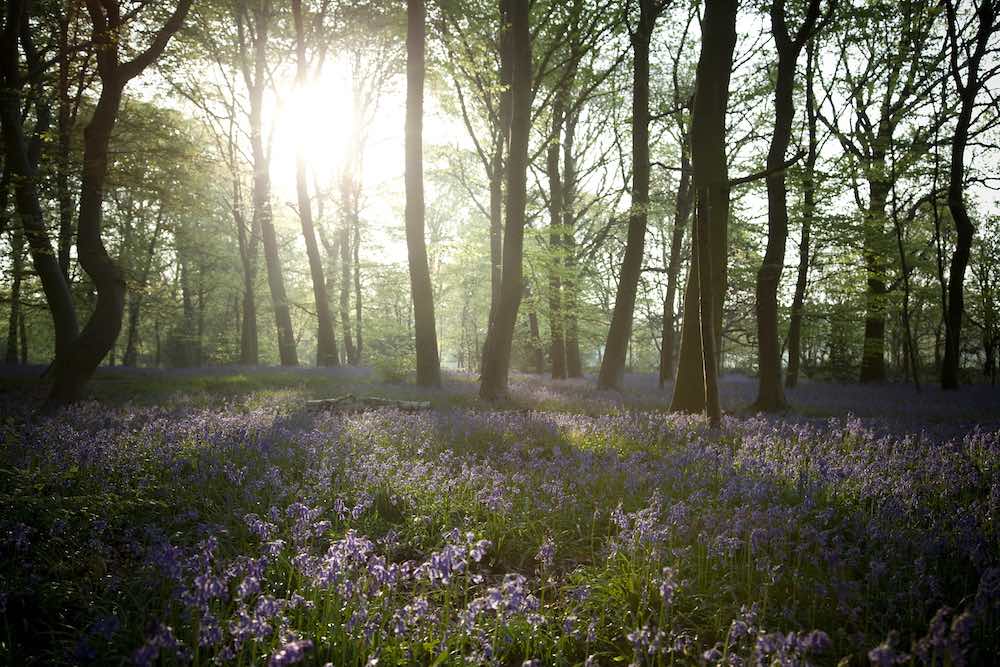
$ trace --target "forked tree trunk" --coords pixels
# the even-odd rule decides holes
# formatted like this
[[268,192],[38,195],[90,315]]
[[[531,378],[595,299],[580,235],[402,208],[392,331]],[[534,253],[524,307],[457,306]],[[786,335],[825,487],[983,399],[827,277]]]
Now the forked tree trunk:
[[503,50],[502,56],[510,65],[511,124],[507,173],[507,214],[504,232],[501,288],[498,303],[490,323],[484,348],[481,378],[480,395],[483,399],[492,400],[505,396],[507,392],[512,340],[523,288],[522,259],[524,226],[526,221],[528,146],[531,124],[532,66],[531,40],[529,22],[529,0],[510,0],[504,3],[506,11],[502,19],[509,26],[510,48]]
[[425,33],[426,9],[424,0],[407,0],[407,86],[405,132],[406,165],[405,172],[406,202],[405,221],[411,293],[413,302],[417,385],[423,387],[440,387],[441,379],[432,286],[425,237],[425,214],[422,149],[423,105],[425,70]]
[[30,140],[25,137],[22,122],[22,81],[20,76],[18,46],[20,40],[26,43],[25,52],[29,55],[36,55],[30,41],[24,2],[20,0],[11,0],[7,3],[2,43],[0,47],[0,72],[3,80],[0,84],[0,119],[4,149],[4,178],[14,183],[14,205],[28,245],[35,271],[39,277],[53,321],[56,355],[65,354],[78,333],[78,322],[74,303],[67,283],[61,271],[50,241],[40,200],[37,179],[37,156],[40,152],[41,138],[49,126],[50,113],[42,98],[36,99],[36,133]]
[[108,165],[108,148],[121,103],[125,86],[158,58],[173,34],[179,31],[192,0],[180,0],[167,22],[155,34],[149,47],[126,63],[119,62],[118,34],[123,28],[119,2],[110,0],[104,3],[87,3],[91,19],[101,91],[91,119],[84,131],[83,169],[79,204],[77,249],[80,264],[94,283],[97,293],[96,304],[89,320],[80,333],[62,354],[57,353],[52,369],[54,381],[48,403],[53,406],[78,400],[84,386],[100,363],[112,348],[121,330],[125,299],[125,282],[121,269],[107,253],[101,236],[103,195]]
[[631,192],[631,204],[625,253],[622,262],[615,302],[598,380],[598,387],[605,389],[620,389],[623,382],[628,345],[631,336],[637,287],[642,268],[649,201],[650,160],[649,155],[649,63],[650,43],[660,5],[654,0],[639,0],[640,14],[638,25],[631,35],[633,55],[632,185]]
[[[717,372],[718,358],[705,362],[703,351],[716,356],[721,335],[722,306],[726,289],[729,188],[726,154],[726,117],[733,52],[736,38],[735,25],[737,9],[737,0],[709,0],[706,5],[701,50],[696,76],[696,85],[691,131],[693,183],[697,196],[698,215],[704,215],[707,232],[692,242],[691,262],[685,293],[681,349],[671,408],[675,411],[699,412],[707,408],[712,418],[718,396],[709,396],[718,389],[714,377],[706,379],[706,371]],[[702,295],[702,274],[699,244],[706,246],[711,264],[705,268],[711,293]],[[711,350],[705,349],[703,314],[711,312]]]

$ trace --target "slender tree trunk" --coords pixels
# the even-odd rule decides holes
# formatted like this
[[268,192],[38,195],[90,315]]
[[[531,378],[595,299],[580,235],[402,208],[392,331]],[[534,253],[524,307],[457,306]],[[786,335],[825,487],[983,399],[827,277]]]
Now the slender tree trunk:
[[783,410],[786,406],[781,376],[781,349],[778,330],[778,291],[783,270],[788,231],[787,188],[783,166],[790,139],[795,112],[793,99],[797,61],[801,50],[813,29],[819,13],[819,0],[810,0],[800,29],[792,36],[787,25],[784,0],[775,0],[770,8],[771,28],[777,52],[777,70],[775,88],[775,122],[766,163],[769,174],[766,178],[768,205],[768,236],[763,261],[757,275],[756,292],[756,307],[758,338],[758,369],[759,379],[758,396],[754,405],[757,410],[772,412]]
[[407,87],[405,133],[406,166],[405,173],[406,200],[405,221],[411,293],[414,306],[415,349],[416,359],[416,382],[419,387],[439,387],[441,383],[440,363],[437,340],[433,292],[426,247],[422,140],[425,67],[425,33],[426,9],[424,0],[407,0]]
[[27,332],[25,312],[21,311],[19,318],[20,348],[20,363],[23,365],[27,365],[29,361],[29,342]]
[[355,328],[355,357],[353,364],[359,367],[363,362],[363,320],[362,316],[363,306],[360,271],[361,267],[359,256],[359,252],[361,236],[360,219],[356,214],[353,219],[352,261],[355,316],[354,320]]
[[693,195],[691,188],[691,181],[688,134],[682,118],[679,122],[681,133],[680,153],[681,157],[681,171],[675,203],[674,221],[669,253],[667,272],[667,287],[663,305],[663,315],[659,372],[659,385],[661,389],[674,374],[674,355],[676,344],[675,310],[677,285],[680,271],[681,253],[685,229],[692,205]]
[[62,56],[59,60],[57,84],[58,96],[57,131],[56,188],[59,211],[58,262],[66,282],[70,285],[70,254],[73,236],[73,200],[70,190],[69,180],[72,126],[72,114],[69,90],[70,68],[72,61],[69,49],[69,28],[71,17],[70,13],[75,11],[75,3],[67,3],[59,18],[58,44]]
[[240,364],[248,366],[256,366],[259,362],[259,349],[256,308],[256,281],[259,229],[253,228],[248,232],[245,217],[240,206],[240,188],[238,178],[234,176],[233,183],[233,208],[232,213],[237,230],[243,281],[242,291],[243,297],[242,302],[240,336]]
[[533,366],[536,374],[541,375],[545,374],[545,369],[543,345],[541,341],[539,323],[537,313],[533,305],[528,309],[529,327],[529,331],[531,339]]
[[806,110],[808,141],[807,153],[803,170],[803,204],[797,276],[790,316],[788,339],[788,351],[789,359],[785,382],[787,388],[793,388],[798,384],[801,356],[801,334],[805,295],[807,287],[810,258],[811,229],[815,211],[815,167],[818,156],[817,119],[814,88],[815,48],[814,41],[811,39],[806,42]]
[[185,367],[195,366],[196,355],[196,314],[191,285],[189,265],[185,253],[179,253],[178,261],[179,269],[179,278],[182,300],[182,348],[183,352],[181,365]]
[[[994,33],[1000,30],[997,20],[997,5],[991,0],[981,0],[976,7],[978,27],[972,44],[959,44],[956,12],[954,2],[945,2],[948,18],[948,29],[951,52],[951,73],[958,90],[961,104],[952,141],[949,171],[948,206],[956,229],[956,247],[949,266],[948,301],[946,316],[944,355],[941,371],[942,389],[957,389],[960,383],[961,353],[961,332],[964,313],[964,281],[975,230],[964,199],[964,160],[978,92],[987,82],[980,77],[980,65]],[[966,76],[962,76],[959,63],[959,51],[963,48],[967,55]],[[984,76],[996,76],[995,68]]]
[[252,189],[254,228],[260,230],[268,282],[278,338],[279,359],[282,366],[298,366],[296,346],[273,219],[270,198],[270,157],[265,145],[263,129],[263,99],[268,73],[267,57],[272,6],[270,0],[254,4],[253,60],[252,75],[247,76],[250,93],[250,132],[253,169],[253,185]]
[[489,176],[490,186],[490,259],[491,263],[490,320],[492,321],[496,307],[499,302],[502,273],[503,202],[503,181],[504,177],[503,148],[504,144],[503,140],[497,140],[491,162],[491,167]]
[[561,90],[557,95],[553,105],[552,116],[551,136],[546,155],[546,167],[549,189],[549,221],[548,292],[551,370],[553,379],[563,379],[567,377],[563,314],[562,309],[562,271],[563,249],[562,212],[564,197],[559,168],[560,150],[559,139],[564,118],[565,101],[564,94]]
[[129,292],[128,297],[127,329],[126,347],[123,359],[123,365],[127,367],[136,367],[138,348],[138,330],[141,305],[146,289],[159,234],[162,228],[163,216],[162,211],[158,216],[144,259],[139,278],[134,289]]
[[[312,212],[312,203],[309,197],[304,144],[296,146],[296,188],[299,217],[308,258],[318,323],[317,334],[317,366],[326,367],[340,365],[329,299],[326,289],[322,259],[318,246]],[[306,57],[306,41],[301,0],[292,0],[292,9],[296,35],[297,69],[297,87],[305,86],[308,75],[308,65]]]
[[344,341],[346,358],[349,365],[355,365],[356,355],[351,322],[350,305],[351,277],[351,254],[349,220],[345,219],[342,228],[338,233],[339,237],[338,246],[340,253],[341,272],[339,290],[339,302],[342,326],[344,331]]
[[[726,156],[726,116],[733,51],[735,46],[735,23],[738,3],[734,0],[709,0],[706,5],[701,52],[697,69],[691,133],[693,176],[693,186],[697,194],[696,212],[705,217],[707,232],[692,240],[691,262],[685,294],[681,348],[671,407],[675,411],[699,412],[706,409],[714,421],[716,378],[705,378],[706,371],[717,372],[718,359],[704,360],[705,354],[716,355],[721,338],[722,307],[727,283],[727,245],[729,206],[729,183]],[[711,313],[711,350],[705,348],[703,313]],[[708,246],[710,265],[703,270],[699,245]],[[703,294],[703,271],[710,276],[711,294]]]
[[510,48],[503,50],[502,56],[510,65],[511,125],[507,171],[507,217],[504,231],[500,298],[490,323],[484,348],[481,377],[480,396],[488,400],[494,400],[507,394],[512,340],[523,289],[522,260],[524,226],[526,221],[528,144],[531,124],[532,68],[532,49],[529,22],[529,0],[506,0],[502,20],[509,26]]
[[622,262],[612,317],[597,385],[605,389],[620,389],[623,381],[628,344],[631,336],[637,287],[642,268],[649,201],[650,160],[649,155],[649,61],[650,43],[659,9],[655,0],[639,0],[640,14],[638,25],[631,36],[633,59],[632,181],[631,206],[625,252]]
[[[12,281],[10,295],[10,305],[6,346],[5,363],[15,365],[18,361],[18,337],[21,320],[21,287],[24,264],[24,233],[20,227],[14,227],[11,233]],[[6,215],[6,204],[3,208],[4,215]],[[7,199],[4,193],[3,198]]]
[[[21,26],[21,40],[29,40],[24,3],[18,0],[11,0],[7,3],[2,43],[0,47],[0,70],[3,80],[0,84],[0,118],[4,148],[4,174],[6,181],[14,183],[14,203],[32,259],[35,271],[39,277],[53,321],[56,355],[65,354],[78,332],[77,315],[69,287],[61,271],[50,241],[39,197],[37,175],[37,157],[41,149],[42,136],[49,126],[50,112],[41,97],[36,99],[36,131],[30,141],[25,137],[22,125],[22,94],[19,68],[18,35]],[[24,46],[27,54],[35,54],[31,46]]]
[[577,313],[578,309],[578,292],[577,247],[575,235],[576,215],[576,157],[574,151],[575,134],[580,111],[574,110],[567,114],[564,125],[563,158],[563,249],[564,253],[563,308],[565,328],[566,369],[568,378],[582,378],[583,372],[580,351]]

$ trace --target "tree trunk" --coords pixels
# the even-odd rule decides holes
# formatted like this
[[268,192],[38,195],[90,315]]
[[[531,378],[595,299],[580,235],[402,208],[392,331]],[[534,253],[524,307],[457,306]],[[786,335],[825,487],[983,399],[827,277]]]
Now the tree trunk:
[[[243,295],[242,303],[240,337],[240,364],[248,366],[256,366],[259,362],[259,349],[256,307],[256,288],[257,254],[259,231],[255,226],[248,234],[244,215],[239,203],[241,187],[237,176],[233,177],[233,208],[232,213],[237,230],[242,272],[243,285],[242,289]],[[254,217],[253,224],[258,221]]]
[[339,290],[339,301],[341,321],[344,332],[345,353],[348,364],[355,365],[356,355],[351,322],[350,305],[351,273],[350,231],[348,226],[349,222],[346,218],[339,233],[338,247],[340,254],[341,272]]
[[675,309],[677,285],[680,269],[682,247],[685,229],[692,205],[693,195],[691,188],[691,181],[688,134],[682,118],[679,120],[680,138],[681,171],[675,203],[675,211],[667,271],[667,287],[663,305],[663,315],[658,385],[662,388],[674,372],[674,353],[676,345]]
[[529,0],[506,0],[504,6],[503,21],[509,26],[510,48],[502,51],[502,58],[510,63],[511,126],[507,167],[507,214],[503,240],[501,289],[498,303],[490,323],[484,348],[481,377],[480,396],[489,401],[507,395],[508,378],[512,340],[522,293],[522,259],[524,226],[526,221],[528,144],[531,124],[532,70],[531,38],[529,24]]
[[73,203],[69,182],[72,124],[72,116],[69,92],[69,72],[72,61],[69,49],[69,27],[71,19],[70,12],[74,10],[75,4],[70,2],[60,14],[58,41],[59,50],[62,55],[58,65],[57,89],[58,99],[57,128],[56,189],[59,212],[58,262],[66,282],[70,285],[70,253],[73,235]]
[[[965,65],[968,73],[963,77],[959,68],[959,51],[970,52],[970,44],[958,44],[956,11],[953,2],[945,2],[948,18],[948,29],[951,52],[951,73],[958,90],[961,104],[952,141],[949,172],[948,204],[956,231],[956,247],[949,266],[948,302],[946,313],[944,356],[941,372],[942,389],[958,389],[961,363],[961,331],[964,312],[964,281],[975,230],[964,199],[964,160],[978,92],[988,82],[980,76],[979,68],[993,34],[1000,29],[997,23],[996,4],[990,0],[981,0],[976,9],[978,26],[970,54]],[[986,74],[987,78],[996,74],[995,69]]]
[[163,222],[162,210],[157,218],[144,259],[139,279],[134,289],[129,292],[128,299],[127,333],[126,346],[123,359],[123,365],[127,367],[135,367],[137,362],[138,334],[139,319],[142,300],[146,289],[158,238]]
[[[721,338],[722,307],[727,283],[727,245],[729,206],[729,187],[726,154],[726,115],[733,50],[735,46],[735,24],[737,5],[736,0],[710,0],[706,5],[701,51],[696,74],[696,86],[691,131],[693,183],[698,199],[696,206],[704,209],[706,233],[696,242],[693,238],[690,266],[685,294],[681,347],[671,410],[692,412],[713,411],[718,396],[710,396],[717,388],[714,377],[706,380],[705,371],[717,372],[718,358],[707,363],[703,357],[704,341],[703,313],[711,313],[711,354],[716,355]],[[711,294],[702,295],[702,273],[699,244],[707,246],[710,265],[703,270],[708,272]]]
[[563,254],[562,210],[564,198],[559,169],[560,149],[559,139],[565,113],[565,95],[561,90],[556,96],[552,110],[552,121],[550,141],[547,150],[546,167],[549,189],[549,219],[548,294],[550,341],[551,374],[553,379],[563,379],[567,377],[563,314],[562,309],[562,283],[561,273]]
[[626,245],[619,278],[614,308],[598,380],[598,387],[606,389],[620,389],[623,381],[627,349],[631,334],[638,281],[642,270],[649,201],[650,160],[649,155],[649,62],[650,42],[659,10],[655,0],[639,0],[640,14],[638,25],[631,37],[633,56],[632,182],[631,205]]
[[[18,40],[19,26],[21,40],[30,40],[23,2],[11,0],[7,4],[6,18],[0,55],[0,70],[3,80],[0,84],[0,119],[5,158],[4,167],[5,178],[14,183],[14,203],[32,259],[33,265],[40,280],[53,321],[56,355],[65,354],[78,333],[78,321],[71,293],[60,268],[49,238],[39,197],[37,177],[37,157],[41,148],[42,136],[49,126],[50,116],[48,108],[40,97],[36,99],[36,131],[30,141],[25,137],[22,125],[22,97],[19,67]],[[25,52],[33,55],[33,49],[26,45]]]
[[807,153],[804,166],[802,187],[803,195],[802,225],[799,246],[799,257],[796,282],[791,310],[787,345],[789,358],[785,382],[787,388],[794,388],[798,382],[801,358],[801,333],[805,295],[807,287],[810,257],[811,229],[815,211],[815,167],[818,155],[817,122],[814,88],[815,50],[814,40],[810,39],[806,44],[806,79],[805,83],[808,144]]
[[783,166],[791,134],[795,111],[793,102],[796,66],[799,55],[815,24],[819,10],[819,0],[810,0],[801,26],[794,36],[790,36],[786,18],[784,0],[775,0],[770,8],[771,28],[777,52],[777,70],[775,88],[775,122],[766,163],[769,174],[766,178],[768,205],[768,236],[763,260],[757,275],[756,290],[756,307],[758,338],[758,369],[759,379],[758,396],[754,405],[755,409],[768,412],[780,411],[786,407],[781,375],[781,348],[778,331],[778,290],[783,269],[788,232],[787,191],[785,171]]
[[566,370],[569,378],[583,378],[583,372],[580,352],[577,314],[578,308],[578,290],[577,247],[575,235],[576,215],[575,205],[576,199],[576,157],[574,153],[575,132],[579,117],[579,109],[567,113],[564,125],[563,158],[563,247],[565,261],[563,287],[563,309],[565,325]]
[[[72,402],[79,398],[81,390],[101,362],[113,347],[121,329],[125,300],[126,286],[122,270],[107,252],[101,236],[103,196],[108,164],[108,147],[121,102],[125,83],[116,76],[102,73],[102,85],[100,97],[84,133],[84,149],[77,246],[79,263],[95,285],[97,296],[95,307],[87,323],[64,354],[57,353],[53,368],[54,381],[48,401],[54,405]],[[101,39],[112,38],[106,34]]]
[[879,150],[881,157],[876,156],[869,180],[869,204],[863,220],[864,260],[866,276],[864,343],[860,373],[861,383],[884,382],[886,378],[884,353],[885,345],[885,325],[887,300],[885,244],[885,210],[891,185],[884,176],[885,159],[884,150]]
[[415,347],[417,385],[423,387],[441,387],[440,363],[437,340],[433,293],[425,237],[425,214],[422,149],[423,105],[425,70],[425,33],[426,9],[424,0],[407,0],[407,89],[405,129],[405,145],[406,157],[405,180],[406,193],[405,222],[411,292],[414,308]]
[[355,356],[353,364],[359,367],[363,362],[363,338],[362,334],[363,320],[362,315],[363,307],[361,283],[359,252],[361,236],[360,219],[356,214],[353,218],[354,225],[353,230],[352,251],[353,255],[352,260],[355,316],[354,320],[355,328]]
[[528,309],[529,327],[529,331],[531,339],[533,366],[536,374],[543,375],[545,371],[544,355],[543,346],[541,341],[539,323],[537,313],[533,305]]
[[[304,151],[306,147],[300,143],[296,148],[296,186],[299,217],[308,258],[318,323],[317,334],[317,366],[324,367],[339,366],[339,358],[328,294],[327,294],[321,254],[318,246],[312,212],[312,205],[309,195]],[[301,0],[292,0],[292,8],[296,37],[297,65],[297,87],[305,86],[308,75],[308,64],[306,60],[306,42]]]
[[[20,227],[12,228],[11,241],[12,271],[12,281],[10,295],[10,307],[8,323],[8,332],[6,345],[5,364],[16,364],[18,360],[18,338],[21,319],[21,285],[23,273],[24,257],[24,233]],[[3,215],[6,216],[6,202],[4,202]],[[6,200],[6,191],[1,196]]]

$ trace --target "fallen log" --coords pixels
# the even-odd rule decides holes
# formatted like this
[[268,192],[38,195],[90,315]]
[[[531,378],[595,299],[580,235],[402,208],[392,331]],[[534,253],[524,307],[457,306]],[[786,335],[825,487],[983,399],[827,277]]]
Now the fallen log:
[[341,396],[324,399],[315,399],[306,401],[307,406],[313,409],[350,413],[362,412],[379,409],[390,408],[408,412],[412,412],[431,409],[431,403],[427,401],[409,401],[370,396],[356,396],[352,394],[347,394]]

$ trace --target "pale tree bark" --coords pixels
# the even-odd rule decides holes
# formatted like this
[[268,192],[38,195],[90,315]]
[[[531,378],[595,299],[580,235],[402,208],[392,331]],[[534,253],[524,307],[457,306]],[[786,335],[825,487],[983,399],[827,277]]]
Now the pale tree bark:
[[531,124],[532,68],[532,49],[529,21],[529,0],[510,0],[505,3],[505,14],[501,19],[509,25],[510,47],[501,54],[510,63],[511,81],[511,117],[509,151],[507,165],[507,214],[504,232],[502,272],[500,298],[490,323],[484,348],[481,376],[480,396],[490,401],[507,395],[512,340],[523,289],[522,259],[524,226],[526,221],[528,145]]
[[425,76],[426,9],[424,0],[407,0],[407,86],[405,132],[406,166],[405,173],[406,199],[405,221],[410,281],[414,312],[416,384],[423,387],[438,387],[442,384],[438,349],[433,294],[425,237],[425,205],[424,201],[422,139],[424,82]]

